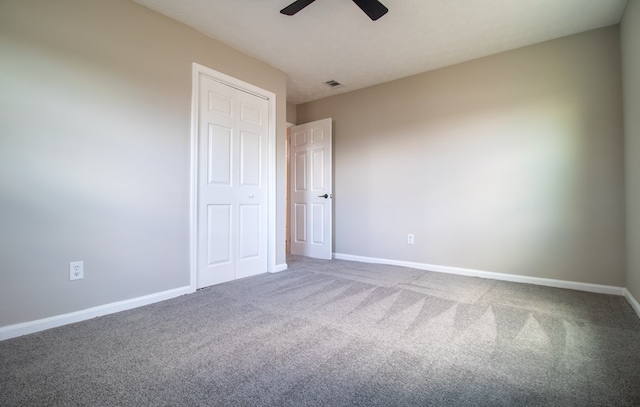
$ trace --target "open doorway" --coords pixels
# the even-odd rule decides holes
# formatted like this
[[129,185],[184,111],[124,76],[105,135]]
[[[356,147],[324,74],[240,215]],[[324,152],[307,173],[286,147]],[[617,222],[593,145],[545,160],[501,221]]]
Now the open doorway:
[[285,220],[285,251],[287,256],[291,253],[290,248],[291,237],[290,230],[290,149],[291,143],[290,145],[291,128],[295,125],[291,123],[287,123],[287,126],[285,140]]
[[286,189],[287,209],[286,233],[287,239],[287,253],[290,254],[329,260],[333,258],[332,225],[333,198],[332,181],[332,119],[324,119],[287,128],[287,185]]

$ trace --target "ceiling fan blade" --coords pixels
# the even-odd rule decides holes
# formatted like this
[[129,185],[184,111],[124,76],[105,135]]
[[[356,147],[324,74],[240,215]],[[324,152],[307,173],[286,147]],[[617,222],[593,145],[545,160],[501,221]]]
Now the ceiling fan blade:
[[291,16],[297,13],[315,1],[316,0],[297,0],[288,6],[284,8],[280,11],[280,13]]
[[353,0],[354,4],[355,3],[374,21],[385,15],[389,11],[387,7],[386,7],[381,3],[377,0]]

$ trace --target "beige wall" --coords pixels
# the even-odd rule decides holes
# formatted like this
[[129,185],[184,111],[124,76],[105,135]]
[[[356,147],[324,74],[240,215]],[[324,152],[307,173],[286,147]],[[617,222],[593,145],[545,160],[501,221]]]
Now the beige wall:
[[287,108],[286,115],[286,121],[289,123],[293,124],[297,124],[297,106],[291,103],[287,103],[286,108]]
[[627,270],[626,287],[636,300],[640,301],[640,1],[628,1],[621,27],[623,78],[625,154],[627,203]]
[[[135,3],[125,0],[0,1],[0,326],[24,322],[189,285],[189,215],[190,119],[192,62],[196,62],[258,86],[277,94],[278,175],[278,264],[284,264],[284,143],[286,100],[286,74]],[[68,282],[68,261],[85,260],[85,280]]]
[[[330,117],[334,118],[335,252],[345,254],[617,286],[624,286],[623,154],[619,30],[614,26],[528,47],[298,106],[297,117],[299,123]],[[415,245],[406,245],[406,233],[415,233]]]

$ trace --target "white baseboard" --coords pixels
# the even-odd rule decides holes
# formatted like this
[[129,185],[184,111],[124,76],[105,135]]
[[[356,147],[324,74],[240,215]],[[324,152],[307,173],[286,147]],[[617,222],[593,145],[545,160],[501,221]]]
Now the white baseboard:
[[94,307],[79,311],[55,316],[33,321],[0,327],[0,341],[25,335],[61,326],[86,320],[139,307],[170,299],[195,292],[188,286],[179,288],[112,303]]
[[627,300],[635,311],[639,318],[640,318],[640,304],[625,287],[623,290],[624,291],[624,295]]
[[[429,271],[499,280],[532,284],[606,294],[621,295],[625,297],[640,318],[640,305],[627,289],[619,287],[567,281],[534,277],[514,275],[461,268],[433,265],[421,263],[375,258],[335,253],[334,258],[336,259],[369,263],[394,265]],[[75,312],[23,323],[0,327],[0,341],[17,337],[53,328],[131,309],[189,294],[195,292],[190,286],[179,288],[122,301],[98,306]],[[275,266],[273,273],[286,270],[289,266],[285,263]]]
[[285,263],[277,265],[276,265],[273,270],[269,271],[272,273],[275,273],[283,271],[288,269],[288,265]]
[[498,273],[471,269],[434,265],[421,263],[375,258],[334,253],[334,257],[337,259],[370,263],[393,265],[429,271],[483,278],[514,282],[531,284],[584,291],[605,294],[618,295],[623,296],[625,288],[619,287],[568,281],[544,278]]

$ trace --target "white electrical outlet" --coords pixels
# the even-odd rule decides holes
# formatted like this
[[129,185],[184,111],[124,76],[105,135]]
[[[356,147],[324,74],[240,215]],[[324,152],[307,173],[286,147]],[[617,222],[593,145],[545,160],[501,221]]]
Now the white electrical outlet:
[[84,270],[83,261],[73,261],[75,262],[70,262],[69,266],[70,280],[75,280],[82,279],[84,276]]
[[414,234],[407,234],[407,244],[412,245],[414,244]]

